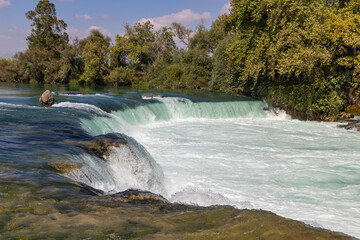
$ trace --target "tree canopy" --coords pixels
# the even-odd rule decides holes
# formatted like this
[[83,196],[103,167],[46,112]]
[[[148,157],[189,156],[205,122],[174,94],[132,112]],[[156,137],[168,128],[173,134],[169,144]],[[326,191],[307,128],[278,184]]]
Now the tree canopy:
[[56,16],[55,5],[48,0],[40,0],[35,9],[26,13],[26,17],[31,21],[32,33],[27,37],[28,49],[24,52],[17,53],[12,60],[0,59],[0,81],[84,84],[94,85],[133,86],[163,88],[183,88],[215,90],[267,99],[271,105],[286,109],[290,113],[300,114],[303,118],[320,119],[336,115],[341,111],[360,108],[360,1],[354,0],[230,0],[231,12],[220,16],[212,23],[210,30],[200,23],[194,30],[175,22],[171,26],[155,29],[150,21],[138,22],[133,25],[125,24],[125,34],[115,36],[114,42],[108,37],[97,30],[91,31],[88,37],[80,40],[76,39],[71,44],[66,32],[67,24]]

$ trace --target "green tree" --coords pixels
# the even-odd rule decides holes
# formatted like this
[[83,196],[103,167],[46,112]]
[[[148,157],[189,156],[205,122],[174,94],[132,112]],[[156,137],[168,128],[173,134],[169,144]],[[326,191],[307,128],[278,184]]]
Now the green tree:
[[193,31],[192,30],[187,28],[179,23],[174,22],[174,23],[171,24],[171,26],[176,37],[186,46],[188,46],[190,40],[193,33]]
[[0,82],[15,82],[19,81],[19,78],[17,68],[17,63],[16,61],[12,59],[0,58]]
[[63,59],[62,52],[69,48],[68,45],[68,36],[65,31],[67,26],[65,22],[57,18],[56,13],[55,5],[48,0],[40,0],[35,9],[27,12],[26,17],[32,21],[32,28],[31,35],[27,37],[28,49],[26,52],[18,54],[14,57],[19,61],[19,73],[23,74],[22,81],[40,82],[49,83],[65,83],[69,81],[70,71],[71,67],[66,70],[67,69],[63,66],[71,63],[70,59]]
[[234,84],[240,93],[258,96],[266,96],[275,105],[293,112],[302,112],[309,118],[323,118],[344,109],[349,102],[349,98],[358,99],[358,85],[356,79],[359,39],[359,2],[355,0],[345,1],[328,1],[318,0],[311,1],[271,0],[266,1],[254,0],[231,0],[232,9],[231,14],[225,18],[227,32],[234,33],[235,38],[226,48],[224,52],[227,59],[227,69],[232,69],[232,75],[237,80]]
[[212,60],[207,51],[203,49],[190,49],[181,56],[181,61],[183,72],[181,80],[183,86],[187,88],[194,89],[207,89],[211,76],[212,64]]
[[62,20],[57,18],[56,13],[55,5],[48,0],[40,0],[37,5],[35,9],[27,12],[26,17],[34,23],[31,24],[32,28],[33,26],[31,35],[27,39],[29,48],[34,48],[45,49],[49,51],[54,51],[59,53],[62,49],[68,42],[68,35],[65,31],[68,25]]
[[102,85],[105,77],[109,72],[109,50],[111,38],[105,36],[98,30],[92,30],[87,38],[80,40],[80,48],[82,53],[82,57],[84,62],[84,71],[80,78],[79,83],[83,84],[96,85]]
[[141,72],[145,71],[148,67],[154,60],[154,55],[152,51],[151,47],[155,40],[155,35],[153,31],[153,25],[148,21],[144,23],[137,23],[132,27],[125,25],[126,32],[125,32],[124,36],[117,35],[115,38],[114,52],[119,53],[116,59],[123,60],[118,62],[123,66],[125,56],[126,65],[130,68],[136,71]]
[[[154,31],[153,26],[150,21],[142,23],[137,23],[131,27],[128,25],[125,26],[126,31],[124,36],[116,35],[114,46],[111,49],[110,60],[111,58],[111,67],[117,71],[116,76],[120,76],[123,71],[122,69],[126,69],[132,73],[132,85],[145,85],[144,78],[149,82],[158,77],[153,74],[159,71],[160,68],[165,69],[167,65],[173,61],[173,57],[176,50],[176,45],[173,38],[174,36],[170,28],[164,27],[160,28],[158,31]],[[112,82],[116,81],[113,78]]]

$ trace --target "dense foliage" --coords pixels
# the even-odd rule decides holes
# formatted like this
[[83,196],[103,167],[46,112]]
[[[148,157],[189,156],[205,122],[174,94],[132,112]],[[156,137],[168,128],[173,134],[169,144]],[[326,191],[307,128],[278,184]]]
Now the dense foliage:
[[218,17],[209,30],[201,24],[193,31],[178,23],[156,30],[150,22],[139,22],[131,26],[125,25],[125,35],[116,35],[114,42],[97,30],[93,30],[87,38],[69,43],[65,22],[57,18],[54,4],[46,0],[40,0],[35,9],[26,13],[26,17],[32,21],[32,34],[27,38],[28,48],[25,52],[18,53],[11,59],[0,59],[0,81],[126,86],[139,86],[161,88],[179,88],[206,89],[265,98],[271,103],[301,117],[315,119],[322,119],[333,116],[346,109],[353,112],[360,109],[360,1],[354,0],[231,0],[231,12]]

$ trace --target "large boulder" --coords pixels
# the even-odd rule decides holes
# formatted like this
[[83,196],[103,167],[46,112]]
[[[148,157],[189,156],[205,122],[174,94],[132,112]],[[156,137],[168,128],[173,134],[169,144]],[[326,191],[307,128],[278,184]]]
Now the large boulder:
[[54,98],[52,94],[49,90],[46,90],[41,96],[40,100],[40,104],[44,106],[52,106],[54,103]]

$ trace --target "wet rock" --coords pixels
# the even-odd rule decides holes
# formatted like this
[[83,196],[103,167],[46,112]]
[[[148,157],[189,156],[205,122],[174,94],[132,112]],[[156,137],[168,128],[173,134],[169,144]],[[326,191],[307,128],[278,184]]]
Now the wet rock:
[[159,98],[163,98],[164,96],[160,94],[143,94],[141,95],[142,99],[146,99]]
[[134,189],[130,189],[128,190],[111,195],[110,195],[106,197],[107,201],[111,201],[124,203],[137,204],[169,204],[168,200],[167,200],[163,197],[160,195],[152,193],[147,191],[143,191]]
[[94,155],[106,161],[106,160],[109,155],[111,146],[112,147],[119,147],[119,145],[129,143],[124,139],[119,137],[119,135],[115,134],[106,134],[108,135],[103,135],[95,137],[91,140],[86,142],[82,142],[82,144],[90,154]]
[[347,130],[350,130],[355,129],[359,131],[360,131],[360,122],[358,121],[354,121],[356,122],[349,121],[347,125],[340,125],[337,127],[343,128]]
[[52,106],[54,103],[54,98],[52,94],[49,90],[47,90],[41,95],[40,100],[40,104],[44,106]]
[[47,164],[51,167],[57,171],[61,173],[67,174],[68,173],[75,169],[79,169],[84,166],[83,165],[79,163],[73,163],[65,161],[57,161]]
[[79,184],[81,188],[79,192],[87,195],[94,196],[101,196],[105,194],[104,191],[97,189],[85,184],[81,183],[79,183]]

